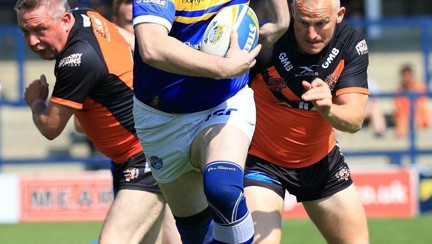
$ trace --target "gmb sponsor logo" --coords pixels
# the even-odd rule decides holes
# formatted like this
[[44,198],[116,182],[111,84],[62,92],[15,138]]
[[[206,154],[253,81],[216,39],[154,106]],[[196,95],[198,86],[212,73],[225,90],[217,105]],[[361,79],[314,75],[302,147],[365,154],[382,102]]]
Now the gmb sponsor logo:
[[159,5],[165,7],[167,6],[167,0],[135,0],[135,2],[137,5],[148,4],[154,4]]
[[335,48],[334,47],[331,51],[331,52],[324,63],[322,64],[322,68],[326,68],[325,69],[329,67],[329,66],[339,53],[339,49]]
[[368,53],[368,48],[367,44],[365,40],[361,40],[363,41],[358,42],[355,48],[356,48],[358,55],[363,55]]
[[288,58],[286,53],[280,53],[279,55],[279,59],[282,65],[284,66],[285,70],[289,72],[294,67],[290,60]]
[[79,67],[81,63],[81,59],[82,53],[74,53],[76,54],[72,54],[60,60],[58,67],[59,68],[66,67],[64,66],[73,67]]

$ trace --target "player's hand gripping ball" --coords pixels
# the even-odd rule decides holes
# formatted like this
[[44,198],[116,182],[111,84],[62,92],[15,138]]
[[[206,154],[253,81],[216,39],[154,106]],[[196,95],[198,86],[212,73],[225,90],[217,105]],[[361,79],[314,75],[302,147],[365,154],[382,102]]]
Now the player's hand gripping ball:
[[233,29],[237,29],[238,37],[238,44],[241,49],[249,52],[251,50],[258,44],[259,32],[259,24],[258,19],[253,9],[246,5],[241,4],[227,7],[221,10],[210,22],[206,29],[201,42],[201,50],[207,53],[220,56],[225,56],[229,48],[230,40],[230,35]]

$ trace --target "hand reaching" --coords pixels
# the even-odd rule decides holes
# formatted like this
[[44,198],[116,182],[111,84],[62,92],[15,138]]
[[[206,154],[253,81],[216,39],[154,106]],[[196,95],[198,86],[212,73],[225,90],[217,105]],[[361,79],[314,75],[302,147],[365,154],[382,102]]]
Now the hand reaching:
[[332,103],[332,95],[329,87],[327,83],[321,79],[317,78],[310,83],[306,81],[302,81],[302,84],[305,89],[305,91],[302,96],[303,101],[311,101],[315,107],[320,114],[325,117],[329,114]]

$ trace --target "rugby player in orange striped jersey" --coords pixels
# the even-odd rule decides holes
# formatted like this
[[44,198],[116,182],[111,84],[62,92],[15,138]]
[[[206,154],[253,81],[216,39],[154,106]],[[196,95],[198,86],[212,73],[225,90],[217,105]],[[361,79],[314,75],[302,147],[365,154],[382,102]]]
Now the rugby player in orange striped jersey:
[[30,83],[25,89],[25,100],[31,109],[34,123],[44,137],[52,141],[61,134],[70,119],[74,114],[81,128],[98,149],[113,161],[113,183],[116,195],[106,218],[99,237],[99,243],[161,243],[159,236],[164,213],[165,201],[156,182],[152,176],[136,134],[132,115],[133,95],[132,85],[133,71],[132,54],[128,44],[120,34],[117,26],[105,19],[98,13],[89,9],[76,9],[71,11],[67,0],[18,0],[15,7],[19,26],[24,34],[28,46],[43,59],[56,60],[55,69],[56,81],[50,98],[47,103],[49,92],[47,80],[44,75]]
[[247,160],[245,172],[245,193],[248,205],[255,223],[255,243],[275,244],[281,241],[281,221],[286,191],[296,196],[298,201],[302,203],[310,217],[323,235],[327,243],[368,243],[368,229],[364,210],[358,194],[351,178],[349,167],[345,161],[334,135],[334,128],[345,132],[354,133],[360,129],[362,125],[369,92],[367,84],[368,50],[364,38],[352,28],[342,21],[345,13],[345,8],[340,6],[339,0],[297,0],[291,5],[293,13],[288,31],[274,44],[270,60],[251,72],[257,74],[251,82],[257,109],[257,124]]

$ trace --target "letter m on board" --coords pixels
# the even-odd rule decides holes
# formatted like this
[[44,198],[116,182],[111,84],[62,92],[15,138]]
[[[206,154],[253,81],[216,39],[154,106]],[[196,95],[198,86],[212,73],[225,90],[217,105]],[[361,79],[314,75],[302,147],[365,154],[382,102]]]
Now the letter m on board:
[[51,192],[48,191],[44,192],[39,192],[33,191],[31,194],[31,206],[38,207],[51,205],[51,201],[52,197]]

